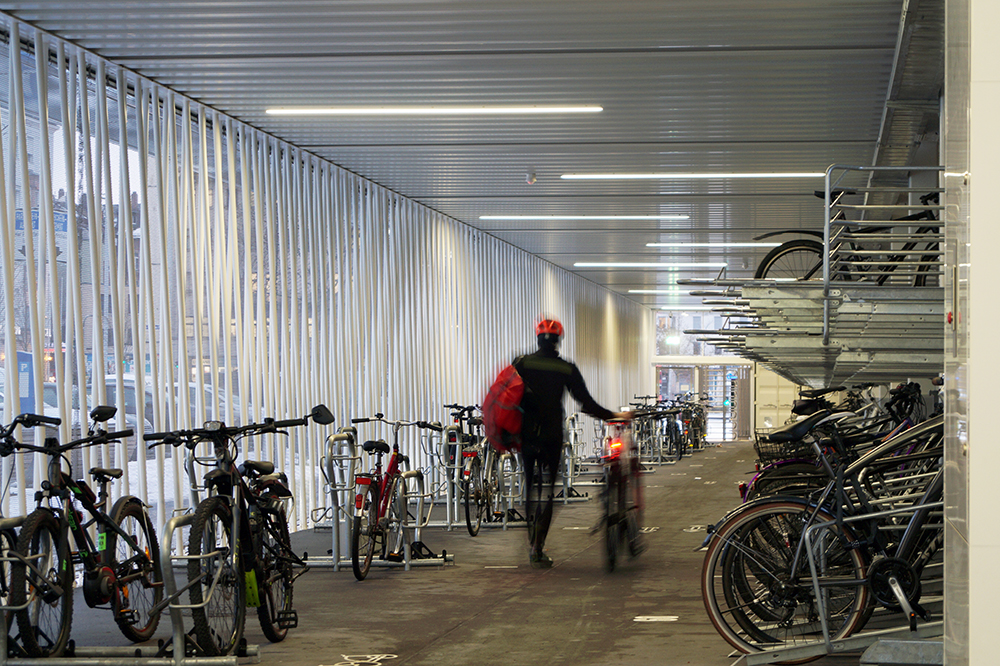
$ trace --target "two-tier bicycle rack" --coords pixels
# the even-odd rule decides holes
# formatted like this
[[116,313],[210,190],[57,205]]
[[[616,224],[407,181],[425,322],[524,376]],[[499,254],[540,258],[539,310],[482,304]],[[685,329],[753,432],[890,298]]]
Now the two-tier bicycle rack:
[[[796,384],[818,388],[854,383],[894,383],[910,378],[931,378],[943,372],[945,319],[943,251],[944,247],[943,220],[935,233],[917,233],[917,228],[931,226],[927,221],[904,221],[897,218],[926,210],[943,211],[943,205],[908,201],[913,197],[942,189],[910,186],[905,174],[941,172],[944,167],[832,166],[826,171],[822,276],[803,280],[745,279],[683,280],[678,283],[699,288],[691,294],[703,297],[703,303],[729,318],[726,329],[685,331],[714,346],[755,361]],[[939,638],[943,633],[942,621],[933,621],[910,627],[867,629],[840,640],[832,640],[822,612],[823,639],[814,643],[740,655],[735,664],[752,666],[862,650],[883,640]],[[863,203],[840,203],[835,199],[838,188],[863,194]],[[875,516],[916,511],[917,507],[891,508]],[[875,234],[863,231],[871,226],[886,229]],[[817,530],[829,525],[811,526],[807,539]],[[843,519],[848,522],[873,518],[869,516]],[[815,562],[809,550],[815,585]]]

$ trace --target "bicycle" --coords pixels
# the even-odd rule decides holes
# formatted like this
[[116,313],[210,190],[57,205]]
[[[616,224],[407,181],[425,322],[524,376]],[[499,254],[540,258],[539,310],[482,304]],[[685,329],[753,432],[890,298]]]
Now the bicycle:
[[[186,447],[195,462],[211,465],[215,468],[204,476],[204,486],[210,495],[196,505],[187,550],[188,586],[195,637],[198,646],[207,657],[230,654],[241,641],[247,607],[256,607],[261,629],[270,642],[281,642],[299,620],[292,606],[294,581],[308,570],[307,564],[292,551],[285,504],[292,498],[284,473],[276,472],[273,462],[246,460],[237,466],[238,442],[245,437],[266,434],[288,434],[282,429],[306,425],[310,418],[321,426],[333,423],[333,416],[323,404],[313,408],[309,415],[298,419],[279,420],[265,419],[263,423],[229,427],[218,421],[207,421],[204,428],[145,434],[144,441]],[[194,451],[201,442],[209,442],[214,450],[211,458],[194,458]]]
[[609,573],[615,569],[621,544],[626,543],[630,556],[637,557],[646,548],[640,531],[643,509],[639,462],[639,450],[631,436],[631,424],[627,421],[614,421],[607,423],[610,433],[606,438],[604,454],[602,458],[604,477],[603,501],[604,511],[601,522],[604,528],[605,556],[605,568]]
[[[820,636],[842,639],[865,626],[878,604],[892,612],[907,610],[912,628],[917,614],[927,616],[919,606],[922,571],[942,547],[943,523],[930,520],[941,501],[943,485],[943,418],[936,417],[897,436],[835,471],[824,463],[832,480],[811,498],[779,496],[763,498],[732,511],[709,530],[702,576],[703,600],[712,623],[726,641],[744,653],[814,641]],[[897,519],[899,510],[914,514],[906,522]],[[825,461],[819,444],[815,452]]]
[[[417,426],[440,432],[444,430],[440,425],[419,421],[389,421],[379,412],[373,417],[352,418],[352,424],[380,422],[392,427],[393,443],[391,447],[383,440],[368,440],[361,446],[365,452],[376,456],[376,463],[371,472],[355,474],[355,513],[352,526],[351,555],[353,573],[358,581],[365,580],[377,551],[381,560],[401,562],[404,558],[404,529],[407,516],[406,486],[402,466],[408,464],[409,459],[400,453],[398,441],[399,430],[407,426]],[[389,462],[383,468],[383,456],[391,451]]]
[[[0,445],[0,455],[9,455],[15,450],[38,452],[48,456],[48,478],[36,494],[37,508],[24,519],[10,566],[10,600],[18,626],[20,646],[31,657],[52,657],[64,654],[71,632],[74,572],[77,565],[83,566],[83,598],[91,609],[109,604],[122,635],[135,643],[150,639],[158,626],[159,612],[154,610],[163,596],[158,541],[144,503],[133,495],[122,496],[107,512],[108,484],[124,475],[122,469],[94,468],[89,471],[100,487],[96,494],[85,480],[73,480],[71,461],[66,453],[72,449],[109,443],[132,436],[132,429],[109,433],[100,428],[117,413],[116,407],[98,406],[91,413],[92,424],[88,436],[62,445],[54,438],[46,438],[43,445],[24,444],[6,435]],[[21,420],[58,426],[60,419],[22,415]],[[90,528],[96,528],[96,541],[91,537]],[[71,536],[77,550],[72,550]]]
[[[869,273],[877,274],[876,282],[881,285],[887,281],[891,273],[906,260],[907,254],[928,253],[920,258],[913,281],[914,286],[928,286],[930,265],[939,251],[940,240],[932,238],[924,243],[924,249],[918,249],[919,242],[910,239],[896,250],[871,249],[869,241],[874,241],[877,245],[885,240],[884,235],[891,230],[891,226],[874,226],[855,229],[845,234],[852,222],[845,220],[842,210],[831,220],[841,222],[842,228],[831,237],[830,275],[833,280],[856,280]],[[769,251],[755,271],[754,279],[805,280],[822,278],[825,251],[822,232],[806,230],[772,232],[758,236],[753,240],[760,240],[788,233],[808,235],[820,239],[795,239],[787,241]],[[938,221],[932,207],[918,213],[899,218],[892,222]],[[846,197],[857,193],[850,190],[836,190],[831,193],[831,209],[837,208]],[[918,227],[916,236],[933,236],[939,232],[941,225],[931,224]],[[920,197],[921,206],[936,206],[940,193],[934,192]],[[882,256],[885,263],[873,271],[878,256]],[[825,198],[825,192],[817,191],[815,196]]]

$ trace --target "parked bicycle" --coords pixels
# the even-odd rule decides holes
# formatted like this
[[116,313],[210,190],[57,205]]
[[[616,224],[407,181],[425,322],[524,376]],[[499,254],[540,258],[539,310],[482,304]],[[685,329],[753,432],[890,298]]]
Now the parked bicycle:
[[[159,613],[153,610],[163,596],[158,541],[144,503],[130,494],[119,498],[108,512],[108,483],[123,476],[123,470],[95,467],[89,471],[99,488],[96,494],[85,480],[74,480],[68,452],[73,449],[104,444],[131,437],[132,429],[108,433],[102,425],[115,415],[116,407],[98,406],[90,413],[93,423],[87,437],[61,445],[56,438],[46,438],[42,446],[15,441],[8,431],[0,442],[0,455],[9,455],[16,450],[42,453],[48,457],[48,477],[36,494],[37,508],[24,519],[10,566],[10,602],[18,625],[20,646],[31,657],[53,657],[63,655],[71,633],[74,574],[77,564],[82,567],[83,600],[91,608],[110,605],[115,622],[124,636],[135,643],[150,639],[158,626]],[[61,419],[22,414],[15,422],[58,426]],[[96,529],[96,542],[91,535],[91,529]]]
[[317,405],[306,418],[282,420],[265,419],[263,423],[229,427],[218,421],[208,421],[203,428],[146,434],[143,440],[185,447],[193,453],[201,442],[212,445],[213,457],[193,459],[215,468],[204,476],[204,484],[210,494],[195,507],[187,551],[188,583],[195,637],[200,650],[208,656],[226,655],[234,650],[242,638],[247,606],[255,607],[263,634],[272,642],[280,642],[299,621],[293,606],[294,581],[308,570],[307,564],[292,551],[285,504],[292,498],[284,473],[276,472],[273,462],[246,460],[237,466],[239,441],[245,437],[266,434],[285,434],[287,428],[306,425],[310,418],[322,425],[332,424],[335,418],[324,405]]
[[462,406],[453,404],[444,406],[457,410],[451,414],[458,426],[457,434],[461,441],[462,468],[461,487],[467,530],[471,536],[477,536],[483,523],[502,520],[504,514],[503,481],[500,456],[496,450],[487,444],[483,431],[483,422],[481,417],[473,415],[478,406]]
[[[404,467],[410,460],[399,452],[399,432],[403,427],[416,426],[440,432],[444,429],[438,424],[421,421],[386,420],[383,414],[377,413],[372,417],[352,418],[354,424],[380,422],[392,427],[393,441],[392,447],[383,440],[368,440],[361,446],[365,452],[376,456],[376,465],[370,472],[355,474],[355,514],[352,527],[351,554],[353,572],[357,580],[364,580],[367,576],[376,552],[382,560],[402,562],[404,558],[404,529],[407,517],[406,484],[402,474]],[[391,451],[391,455],[387,464],[383,468],[383,456]]]
[[[933,192],[920,197],[921,205],[928,209],[891,221],[894,224],[927,221],[932,223],[920,226],[901,243],[883,250],[881,245],[892,245],[891,226],[876,225],[853,228],[840,209],[832,221],[840,223],[840,229],[832,232],[830,243],[830,280],[854,280],[871,278],[879,284],[884,284],[892,274],[905,266],[914,286],[931,286],[932,270],[940,252],[940,228],[935,211],[940,193]],[[755,279],[806,280],[822,278],[824,256],[823,231],[798,230],[773,232],[758,236],[753,240],[761,240],[783,234],[793,233],[813,237],[789,240],[771,250],[760,263],[755,272]],[[847,198],[858,193],[851,190],[836,190],[831,193],[831,209],[836,210]],[[816,197],[825,198],[826,192],[816,191]]]
[[[766,497],[738,508],[710,528],[702,577],[703,598],[711,621],[726,641],[744,653],[820,640],[845,638],[865,626],[878,604],[890,612],[906,611],[912,629],[918,615],[927,616],[919,604],[925,568],[942,549],[943,525],[940,512],[943,483],[943,417],[937,417],[904,432],[836,470],[824,463],[832,480],[809,498],[781,496]],[[819,458],[826,460],[818,443],[813,444]]]

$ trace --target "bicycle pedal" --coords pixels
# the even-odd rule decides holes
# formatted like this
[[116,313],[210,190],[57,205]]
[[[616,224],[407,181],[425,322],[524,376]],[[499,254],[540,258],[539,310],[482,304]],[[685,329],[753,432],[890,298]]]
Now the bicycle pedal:
[[391,552],[386,555],[386,561],[393,562],[404,562],[404,552]]
[[279,629],[292,629],[298,627],[298,620],[297,611],[293,610],[284,610],[278,612],[276,618],[276,623]]

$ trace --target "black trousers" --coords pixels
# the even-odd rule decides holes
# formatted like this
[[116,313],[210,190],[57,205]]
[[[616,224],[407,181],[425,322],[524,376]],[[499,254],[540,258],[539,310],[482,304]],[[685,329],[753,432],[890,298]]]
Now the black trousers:
[[551,523],[554,507],[554,488],[561,460],[562,444],[539,445],[533,442],[525,442],[521,452],[524,464],[527,490],[526,507],[530,545],[535,550],[542,552]]

